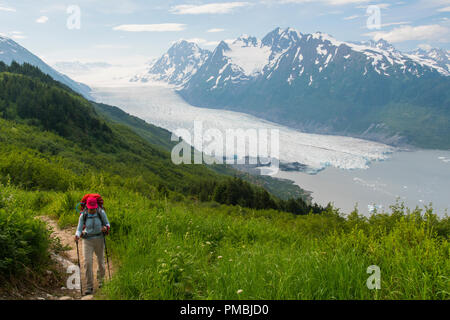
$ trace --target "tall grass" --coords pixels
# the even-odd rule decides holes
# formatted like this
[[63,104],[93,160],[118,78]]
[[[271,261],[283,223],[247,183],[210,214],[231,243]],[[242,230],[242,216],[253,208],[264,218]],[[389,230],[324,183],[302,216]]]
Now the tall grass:
[[[203,204],[175,203],[164,201],[149,201],[137,195],[121,193],[107,199],[109,217],[114,224],[111,247],[119,266],[119,271],[105,289],[107,296],[113,299],[446,299],[450,298],[449,277],[450,266],[448,237],[449,231],[448,217],[439,219],[430,209],[425,212],[417,209],[410,212],[401,205],[392,206],[390,214],[376,214],[367,219],[354,212],[349,218],[343,218],[337,210],[330,209],[326,214],[299,216],[271,211],[259,211],[234,207]],[[366,284],[367,277],[367,266],[376,265],[381,268],[381,290],[369,290]]]
[[50,264],[49,248],[53,245],[50,236],[50,232],[42,221],[33,218],[33,207],[39,194],[31,192],[25,192],[9,185],[0,185],[0,278],[6,279],[24,276],[30,272],[39,273]]
[[[96,190],[104,197],[107,214],[112,226],[112,233],[108,240],[108,249],[118,270],[112,280],[107,283],[102,292],[107,298],[114,299],[449,299],[450,249],[448,241],[450,222],[447,216],[439,218],[430,208],[409,210],[400,204],[393,205],[389,213],[377,213],[367,218],[355,211],[345,218],[337,209],[329,208],[325,214],[300,216],[270,210],[255,210],[209,203],[177,202],[173,200],[148,198],[139,193],[127,191],[119,187],[102,186]],[[74,209],[82,195],[93,190],[72,190],[64,193],[50,192],[28,192],[17,189],[13,192],[3,192],[0,198],[0,211],[4,213],[12,208],[25,208],[26,216],[47,213],[58,218],[61,226],[76,224],[78,217]],[[370,290],[367,286],[367,268],[372,265],[380,266],[381,273],[381,290]],[[40,226],[36,234],[46,235]],[[28,255],[28,263],[32,262],[34,255]],[[14,200],[4,197],[12,193]]]

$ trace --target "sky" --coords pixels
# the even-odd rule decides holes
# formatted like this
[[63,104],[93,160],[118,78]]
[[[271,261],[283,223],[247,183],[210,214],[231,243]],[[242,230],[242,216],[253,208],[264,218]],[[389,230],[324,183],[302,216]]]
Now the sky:
[[57,0],[0,0],[0,35],[8,36],[50,64],[63,61],[104,62],[127,65],[142,63],[160,56],[178,39],[193,40],[204,48],[213,50],[220,40],[235,39],[244,33],[261,38],[276,27],[291,27],[302,33],[324,32],[342,41],[356,41],[383,38],[391,42],[400,50],[407,51],[420,47],[424,48],[435,47],[450,49],[450,0],[379,1],[375,0],[257,0],[222,1],[214,0]]

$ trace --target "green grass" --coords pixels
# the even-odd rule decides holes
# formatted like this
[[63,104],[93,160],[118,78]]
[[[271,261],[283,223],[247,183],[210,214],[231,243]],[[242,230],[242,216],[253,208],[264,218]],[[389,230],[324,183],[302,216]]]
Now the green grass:
[[[345,219],[336,209],[330,209],[325,214],[300,216],[269,210],[255,210],[209,203],[172,202],[165,200],[152,200],[124,190],[106,188],[100,192],[105,195],[105,201],[113,232],[107,245],[119,270],[101,293],[108,299],[450,299],[449,279],[450,267],[448,235],[450,228],[448,217],[438,218],[430,209],[424,212],[417,210],[410,211],[398,204],[392,207],[390,214],[379,213],[367,218],[354,213]],[[369,290],[366,285],[367,268],[375,264],[381,268],[381,290]],[[65,210],[64,199],[72,195],[61,193],[48,208],[61,209],[60,222],[75,221],[73,211]]]
[[[450,222],[448,217],[440,218],[429,209],[423,212],[417,209],[411,211],[398,204],[392,207],[390,214],[378,213],[366,218],[354,212],[345,219],[337,210],[330,208],[326,213],[298,216],[273,210],[257,210],[214,203],[175,202],[165,199],[151,199],[124,188],[104,186],[97,190],[104,196],[106,209],[112,226],[112,233],[108,240],[108,248],[117,271],[101,292],[102,296],[111,299],[449,299],[450,248],[448,241]],[[48,234],[40,223],[31,218],[36,215],[50,214],[59,219],[60,226],[75,225],[78,217],[73,208],[86,190],[73,190],[64,192],[42,191],[25,191],[13,186],[2,186],[0,208],[2,226],[15,227],[16,231],[8,233],[9,241],[30,249],[11,252],[2,250],[2,261],[11,261],[11,257],[29,268],[46,266],[49,247]],[[381,290],[368,290],[366,268],[375,264],[381,268]],[[30,232],[17,232],[18,227],[31,230],[32,238],[22,238]]]
[[51,264],[49,249],[55,249],[56,243],[50,239],[50,232],[42,221],[34,219],[34,212],[33,208],[37,203],[35,200],[37,196],[36,193],[25,192],[14,187],[10,186],[4,186],[0,184],[0,279],[6,279],[29,276],[32,273],[36,274],[40,273]]

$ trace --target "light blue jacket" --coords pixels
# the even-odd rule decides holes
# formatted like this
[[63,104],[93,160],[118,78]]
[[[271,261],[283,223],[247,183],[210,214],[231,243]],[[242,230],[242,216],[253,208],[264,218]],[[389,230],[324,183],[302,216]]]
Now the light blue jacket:
[[[78,225],[76,233],[76,236],[80,237],[83,231],[83,227],[86,226],[84,230],[86,234],[85,239],[90,239],[97,238],[103,236],[102,231],[102,227],[105,226],[110,227],[108,219],[104,210],[100,208],[97,208],[96,213],[92,214],[92,215],[88,213],[87,209],[80,214]],[[87,214],[86,223],[84,224],[84,215]],[[99,216],[99,215],[101,215],[101,220]],[[102,223],[103,220],[104,226]]]

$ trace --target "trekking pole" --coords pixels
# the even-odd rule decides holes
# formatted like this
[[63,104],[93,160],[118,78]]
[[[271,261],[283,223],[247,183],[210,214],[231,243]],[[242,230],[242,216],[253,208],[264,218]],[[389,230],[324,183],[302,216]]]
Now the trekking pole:
[[83,296],[82,291],[82,287],[81,270],[80,261],[79,250],[78,241],[76,241],[77,252],[78,262],[79,271],[80,283],[80,292],[81,296]]
[[108,253],[106,243],[106,237],[104,234],[104,243],[106,256],[108,269],[109,279],[111,280],[110,268],[109,261]]

